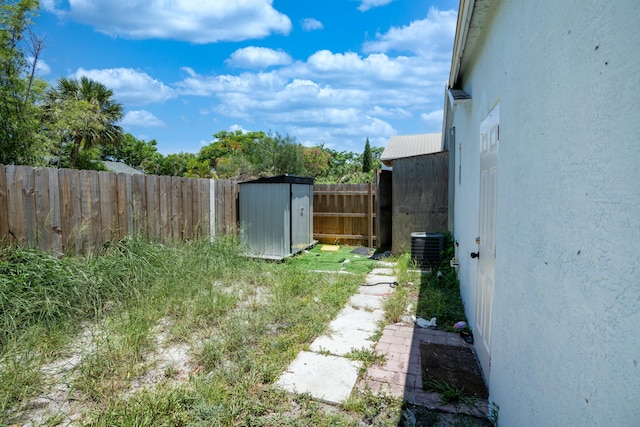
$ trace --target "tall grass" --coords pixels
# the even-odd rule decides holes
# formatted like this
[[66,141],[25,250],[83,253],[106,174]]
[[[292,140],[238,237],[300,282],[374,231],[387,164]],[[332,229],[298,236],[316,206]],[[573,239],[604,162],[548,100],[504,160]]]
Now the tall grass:
[[[77,353],[80,357],[66,378],[66,384],[83,411],[79,423],[89,425],[357,425],[356,416],[349,411],[334,413],[322,410],[322,405],[302,397],[294,397],[272,388],[273,383],[299,351],[304,349],[321,334],[364,278],[356,275],[332,275],[312,273],[297,263],[275,264],[252,260],[242,256],[242,249],[234,239],[203,240],[174,245],[153,244],[137,238],[128,238],[107,248],[101,256],[89,258],[72,257],[56,258],[41,252],[15,248],[0,251],[0,323],[3,327],[0,344],[0,424],[21,423],[30,417],[30,400],[46,394],[56,377],[43,375],[42,367],[57,359]],[[162,376],[146,384],[145,376],[157,368],[157,355],[173,344],[187,348],[188,370],[176,378],[178,367],[167,365]],[[77,346],[87,329],[93,331],[89,345]],[[64,413],[39,420],[43,424],[64,419]]]
[[[463,303],[460,294],[459,282],[456,271],[450,266],[449,261],[454,256],[453,241],[450,234],[445,233],[446,241],[445,248],[441,255],[442,261],[439,266],[428,271],[419,272],[412,262],[410,254],[406,253],[398,257],[395,269],[400,286],[392,296],[385,301],[385,314],[388,322],[398,322],[404,314],[410,314],[427,319],[436,317],[439,328],[453,331],[452,325],[461,320],[466,320]],[[407,307],[413,307],[410,313],[406,311]]]
[[45,253],[33,250],[5,248],[0,250],[0,349],[4,348],[9,341],[16,340],[33,326],[50,328],[62,319],[76,319],[90,313],[95,313],[99,308],[100,294],[112,293],[111,289],[100,288],[88,279],[86,272],[82,270],[76,260],[67,258],[59,259]]

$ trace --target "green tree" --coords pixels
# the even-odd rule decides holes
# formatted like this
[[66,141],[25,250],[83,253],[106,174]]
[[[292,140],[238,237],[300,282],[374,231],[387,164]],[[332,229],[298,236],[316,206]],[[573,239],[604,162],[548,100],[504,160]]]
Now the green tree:
[[254,177],[255,172],[254,167],[248,159],[246,155],[240,152],[237,152],[218,159],[216,171],[217,176],[222,179],[227,179],[248,180]]
[[148,173],[155,173],[153,165],[157,162],[158,151],[156,140],[146,141],[137,138],[130,133],[126,133],[118,145],[113,144],[107,145],[101,147],[101,159],[111,161],[122,162],[137,169],[143,170]]
[[[30,32],[29,27],[39,8],[39,2],[35,0],[11,0],[0,3],[0,139],[2,146],[0,153],[0,164],[36,164],[43,161],[46,148],[36,136],[38,129],[38,114],[33,87],[36,66],[42,45],[42,41]],[[30,62],[24,49],[30,49]],[[30,40],[25,40],[26,34],[31,34]]]
[[202,148],[198,156],[200,161],[208,160],[210,164],[216,167],[219,160],[233,154],[242,153],[249,157],[248,161],[250,162],[257,148],[266,136],[265,132],[248,132],[246,133],[241,130],[237,130],[233,132],[221,131],[213,135],[214,141],[210,144]]
[[102,127],[91,119],[91,106],[87,101],[83,100],[67,99],[69,100],[61,100],[55,104],[45,103],[42,108],[42,122],[40,136],[50,144],[56,167],[71,167],[85,168],[93,160],[99,160],[99,151],[93,148],[97,147],[90,147],[77,154],[73,167],[71,163],[72,152],[74,147],[72,143],[76,129],[84,129],[89,126],[97,126],[96,132]]
[[[82,76],[80,80],[65,78],[59,80],[57,86],[49,91],[47,95],[47,100],[44,106],[46,118],[54,122],[60,117],[66,117],[67,122],[74,125],[68,129],[67,138],[59,142],[63,145],[71,145],[70,167],[75,167],[81,150],[88,150],[98,145],[114,145],[119,143],[123,136],[121,127],[115,124],[123,118],[123,107],[113,99],[113,91],[101,83]],[[81,112],[77,116],[73,114],[77,112]],[[59,129],[60,125],[54,125]]]
[[353,174],[360,171],[361,167],[360,168],[361,163],[358,155],[355,153],[347,151],[338,151],[329,149],[328,151],[331,156],[329,160],[329,165],[325,180],[323,182],[335,183],[340,181],[342,177]]
[[372,156],[370,144],[369,140],[367,137],[366,141],[363,154],[362,157],[362,172],[367,173],[371,171],[372,167]]
[[274,137],[276,145],[274,164],[274,171],[275,175],[289,174],[300,175],[304,175],[305,173],[303,149],[302,145],[296,142],[295,138],[288,135],[283,137],[277,133]]
[[324,149],[321,145],[314,147],[303,147],[303,158],[304,166],[307,175],[316,178],[323,176],[326,174],[329,168],[329,160],[331,159],[331,155],[329,151]]
[[381,155],[384,150],[384,147],[373,147],[372,149],[371,147],[372,163],[372,170],[380,169],[382,167],[382,163],[380,159]]
[[197,159],[195,154],[191,153],[186,153],[183,152],[175,154],[170,154],[162,159],[160,168],[159,175],[176,176],[184,176],[189,169],[189,165],[190,161]]

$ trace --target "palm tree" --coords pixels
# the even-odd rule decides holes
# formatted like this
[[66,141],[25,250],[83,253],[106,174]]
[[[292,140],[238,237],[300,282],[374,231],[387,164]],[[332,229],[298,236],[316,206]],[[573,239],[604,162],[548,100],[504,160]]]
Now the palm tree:
[[[70,167],[75,167],[80,151],[99,145],[116,145],[123,139],[123,129],[115,123],[123,118],[123,105],[113,100],[113,91],[101,83],[82,76],[80,80],[67,78],[61,78],[55,88],[49,91],[45,108],[48,112],[50,117],[62,117],[67,113],[64,123],[68,128],[65,132],[73,144],[71,155]],[[55,112],[59,114],[51,114]]]

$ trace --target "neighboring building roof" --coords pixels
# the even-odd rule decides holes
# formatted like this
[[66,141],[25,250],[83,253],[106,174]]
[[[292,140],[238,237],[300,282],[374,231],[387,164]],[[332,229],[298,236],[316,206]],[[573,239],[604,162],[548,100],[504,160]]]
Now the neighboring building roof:
[[120,162],[107,161],[103,161],[104,166],[106,167],[108,171],[116,173],[137,174],[144,174],[144,173],[132,167]]
[[383,163],[388,166],[392,166],[392,161],[396,159],[417,156],[426,154],[430,154],[442,151],[442,142],[441,133],[430,133],[432,134],[400,135],[391,137],[380,158]]

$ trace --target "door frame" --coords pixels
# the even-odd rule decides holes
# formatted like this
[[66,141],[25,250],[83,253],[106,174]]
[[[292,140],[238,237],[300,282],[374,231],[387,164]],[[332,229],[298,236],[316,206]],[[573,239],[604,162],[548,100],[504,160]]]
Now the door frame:
[[491,345],[494,291],[495,287],[496,233],[497,201],[498,169],[499,139],[499,125],[500,107],[498,102],[480,124],[479,177],[479,191],[478,256],[476,283],[476,305],[475,320],[476,350],[485,378],[488,384],[491,368]]

